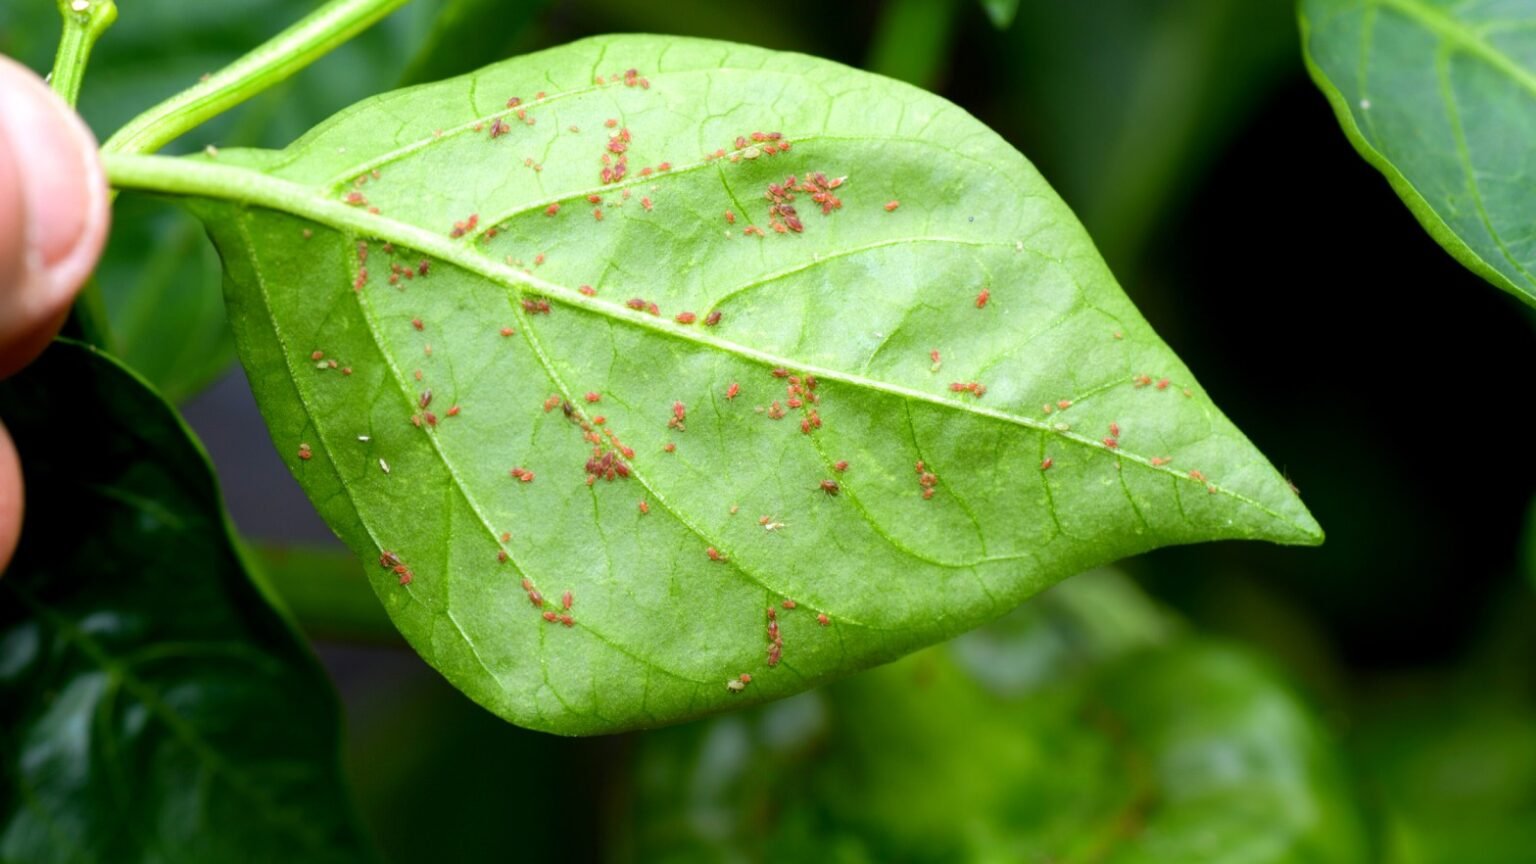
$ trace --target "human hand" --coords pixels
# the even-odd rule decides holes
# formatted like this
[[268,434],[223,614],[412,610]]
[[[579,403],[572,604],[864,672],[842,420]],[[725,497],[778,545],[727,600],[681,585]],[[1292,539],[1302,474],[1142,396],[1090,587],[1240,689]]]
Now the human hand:
[[[40,354],[63,324],[75,296],[95,266],[104,244],[109,220],[108,190],[93,135],[78,116],[30,70],[0,55],[0,378],[14,373]],[[19,537],[23,500],[20,464],[12,442],[0,424],[0,572],[7,566]]]

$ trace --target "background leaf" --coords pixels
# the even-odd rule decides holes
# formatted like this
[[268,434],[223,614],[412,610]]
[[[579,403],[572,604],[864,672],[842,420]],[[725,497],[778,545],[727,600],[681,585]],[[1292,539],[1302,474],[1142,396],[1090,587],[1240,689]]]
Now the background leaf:
[[1034,0],[1020,4],[1017,26],[991,36],[977,54],[998,59],[989,76],[1007,83],[976,103],[997,128],[1024,149],[1083,222],[1103,255],[1145,312],[1149,303],[1168,302],[1163,320],[1180,320],[1190,305],[1181,279],[1165,290],[1175,296],[1166,299],[1142,284],[1151,275],[1146,258],[1198,245],[1204,255],[1241,255],[1200,245],[1179,219],[1198,192],[1199,182],[1254,115],[1260,114],[1294,62],[1293,4],[1288,0],[1165,0],[1155,3],[1127,0],[1068,3]]
[[221,505],[200,448],[166,404],[117,363],[86,347],[59,341],[28,370],[0,385],[0,413],[22,456],[27,494],[25,528],[16,558],[0,581],[0,791],[0,858],[9,861],[355,861],[369,858],[338,775],[338,710],[313,658],[247,577],[228,538]]
[[[196,164],[115,158],[116,182],[233,200],[198,205],[224,255],[235,334],[278,448],[325,517],[361,557],[405,569],[373,568],[374,587],[412,645],[474,698],[519,723],[566,732],[597,732],[670,721],[784,694],[956,634],[1076,571],[1160,545],[1230,537],[1316,543],[1321,533],[1284,481],[1221,415],[1121,293],[1072,216],[1017,151],[935,96],[823,61],[704,41],[614,36],[520,58],[471,77],[383,96],[342,114],[281,154],[230,150]],[[750,237],[773,223],[764,187],[818,172],[847,181],[844,206],[819,213],[801,186],[803,229]],[[570,628],[546,625],[523,580],[553,601],[570,589],[580,607]],[[802,605],[784,624],[781,666],[762,611],[788,598]],[[600,184],[601,157],[623,149],[634,166],[620,184]],[[768,126],[796,145],[784,154],[736,138]],[[747,671],[764,673],[742,694],[724,684]],[[633,310],[659,301],[664,317]]]
[[1536,15],[1536,2],[1454,3],[1449,0],[1301,0],[1302,39],[1314,79],[1330,101],[1347,136],[1362,156],[1382,173],[1431,236],[1465,266],[1528,303],[1536,305],[1536,234],[1532,234],[1534,178],[1528,163],[1529,143],[1536,131],[1536,33],[1528,24]]
[[[112,352],[175,403],[193,396],[230,368],[236,356],[225,315],[217,257],[199,224],[182,209],[145,196],[123,195],[115,202],[112,230],[97,273],[113,337]],[[119,17],[94,50],[78,109],[101,141],[141,111],[227,64],[316,7],[314,0],[246,0],[237,4],[198,6],[179,0],[134,0],[121,5]],[[169,152],[195,152],[207,146],[281,146],[339,107],[365,97],[397,80],[430,27],[438,2],[418,0],[283,84],[171,144]],[[45,0],[0,4],[0,50],[43,74],[48,73],[61,24],[57,4]],[[504,4],[517,12],[535,4],[519,2]]]
[[[1175,634],[1137,591],[1112,573],[1092,573],[1067,581],[993,625],[875,672],[753,712],[645,735],[636,750],[634,808],[624,811],[618,825],[633,833],[628,857],[650,861],[738,861],[740,850],[761,849],[763,860],[1153,862],[1354,862],[1365,860],[1363,829],[1330,742],[1265,666],[1230,648]],[[1043,673],[1002,685],[1021,666]],[[1117,612],[1108,625],[1099,613],[1106,605]]]
[[1017,13],[1020,4],[1019,0],[980,0],[982,6],[995,27],[1006,30],[1012,23]]

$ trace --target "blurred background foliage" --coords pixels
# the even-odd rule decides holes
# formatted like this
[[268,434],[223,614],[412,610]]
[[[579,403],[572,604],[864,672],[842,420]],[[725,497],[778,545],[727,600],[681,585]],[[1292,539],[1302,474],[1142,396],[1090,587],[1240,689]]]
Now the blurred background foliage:
[[[1426,236],[1379,176],[1355,155],[1303,71],[1292,5],[1284,0],[1045,0],[723,3],[712,0],[419,0],[296,78],[170,147],[280,146],[330,113],[384,88],[466,72],[495,59],[601,32],[642,31],[728,39],[827,57],[925,85],[970,110],[1029,155],[1081,218],[1133,299],[1231,417],[1296,483],[1330,537],[1320,550],[1228,543],[1162,551],[1124,563],[1122,573],[1081,576],[975,635],[790,701],[664,731],[593,740],[560,740],[507,726],[466,701],[381,630],[378,605],[273,454],[229,349],[213,253],[190,219],[156,201],[124,196],[100,279],[121,355],[182,405],[214,456],[234,518],[316,642],[348,706],[348,768],[365,814],[389,860],[500,860],[512,843],[529,857],[625,860],[941,860],[1514,862],[1536,846],[1536,462],[1522,454],[1536,324],[1528,311],[1461,268]],[[99,45],[79,105],[99,135],[245,51],[315,5],[295,0],[210,4],[178,0],[121,0],[119,21]],[[51,0],[0,3],[0,51],[45,71],[59,26]]]

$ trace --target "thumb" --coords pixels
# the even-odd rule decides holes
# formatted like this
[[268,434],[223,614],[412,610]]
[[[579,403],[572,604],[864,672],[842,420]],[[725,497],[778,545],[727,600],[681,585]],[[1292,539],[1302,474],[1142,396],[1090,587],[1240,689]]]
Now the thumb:
[[79,117],[31,71],[5,57],[0,57],[0,378],[13,373],[42,351],[64,320],[74,296],[94,268],[104,243],[109,219],[107,187],[92,134]]

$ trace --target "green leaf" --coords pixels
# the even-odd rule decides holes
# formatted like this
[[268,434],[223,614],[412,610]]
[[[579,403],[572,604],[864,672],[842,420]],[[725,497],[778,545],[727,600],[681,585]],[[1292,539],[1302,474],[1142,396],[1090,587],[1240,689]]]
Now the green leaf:
[[980,0],[982,7],[995,27],[999,29],[1007,29],[1013,22],[1017,14],[1019,6],[1019,0]]
[[1524,145],[1536,132],[1536,66],[1530,20],[1536,16],[1536,1],[1518,0],[1497,4],[1452,3],[1447,0],[1303,0],[1300,6],[1303,41],[1311,74],[1330,102],[1348,138],[1365,159],[1382,173],[1427,231],[1460,262],[1495,285],[1536,306],[1536,241],[1531,237],[1533,176]]
[[166,399],[177,403],[193,396],[227,370],[236,357],[219,288],[221,271],[218,258],[199,223],[181,209],[144,195],[120,195],[113,205],[113,227],[96,275],[103,287],[115,356],[151,382]]
[[[242,358],[278,449],[329,523],[364,561],[399,556],[412,581],[372,566],[373,585],[410,644],[473,698],[516,723],[571,734],[656,725],[789,694],[970,629],[1071,573],[1162,545],[1232,537],[1316,544],[1322,533],[1281,477],[1217,409],[1120,291],[1072,215],[1022,156],[962,111],[929,93],[822,60],[708,41],[623,35],[585,41],[356,105],[282,152],[222,151],[214,161],[111,156],[114,183],[193,196],[224,257],[230,312]],[[815,174],[834,192],[797,192],[802,232],[771,228],[770,185]],[[773,666],[764,608],[799,602],[781,617],[782,663]],[[623,181],[601,183],[602,158],[630,135]],[[623,466],[628,478],[588,475],[592,458]],[[572,628],[545,622],[573,592]],[[790,151],[746,140],[756,131],[782,133]],[[742,671],[758,675],[742,694],[724,686]]]
[[[1081,628],[1101,626],[1087,602],[1118,593],[1135,605],[1134,589],[1108,580],[1094,592],[1010,627],[1013,650],[992,657],[993,677],[1019,662],[1051,670],[1051,677],[1008,690],[984,686],[953,658],[975,634],[870,674],[754,712],[646,735],[636,756],[634,812],[624,814],[639,861],[724,861],[734,849],[762,849],[764,860],[881,861],[1176,862],[1358,862],[1366,859],[1361,826],[1331,744],[1302,706],[1263,665],[1234,650],[1187,637],[1160,644],[1133,637],[1120,646],[1098,645]],[[1081,651],[1062,655],[1053,645],[1069,636],[1103,656],[1085,667]],[[1086,575],[1051,590],[1043,603],[1089,579]],[[1143,611],[1136,627],[1155,626]]]
[[[236,355],[225,317],[218,260],[200,225],[179,208],[139,196],[120,196],[114,204],[112,231],[97,273],[112,334],[112,352],[174,403],[190,398],[228,370]],[[190,6],[183,0],[139,0],[123,6],[119,18],[95,49],[78,107],[100,140],[152,104],[194,84],[315,7],[313,0],[248,0],[242,3]],[[286,84],[196,131],[175,146],[196,150],[208,145],[281,145],[338,108],[374,92],[379,82],[396,78],[431,21],[429,3],[417,3],[346,44]],[[53,2],[0,4],[0,50],[44,73],[48,68],[59,28],[60,13]]]
[[31,368],[0,386],[0,416],[15,439],[25,470],[26,524],[16,558],[0,582],[0,759],[0,861],[352,861],[370,858],[339,777],[337,705],[314,659],[247,576],[228,536],[220,500],[200,447],[168,405],[116,362],[84,346],[59,341]]

